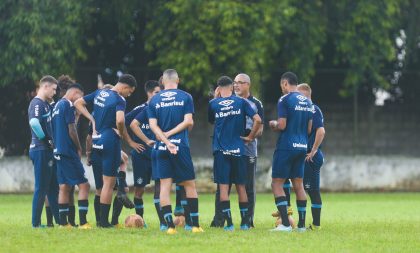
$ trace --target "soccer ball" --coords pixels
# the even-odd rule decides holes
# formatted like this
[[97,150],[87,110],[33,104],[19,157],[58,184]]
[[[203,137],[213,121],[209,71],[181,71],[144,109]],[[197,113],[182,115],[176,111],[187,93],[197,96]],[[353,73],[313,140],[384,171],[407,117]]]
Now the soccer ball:
[[125,227],[132,228],[143,228],[144,224],[144,221],[141,216],[140,216],[136,214],[130,214],[125,220]]
[[185,216],[181,216],[183,215],[175,217],[174,221],[174,225],[180,227],[186,226],[185,225]]
[[[294,216],[288,215],[289,222],[292,227],[292,228],[296,228],[296,224],[293,217]],[[280,217],[279,216],[276,220],[275,224],[276,228],[278,225],[282,224],[282,221]]]

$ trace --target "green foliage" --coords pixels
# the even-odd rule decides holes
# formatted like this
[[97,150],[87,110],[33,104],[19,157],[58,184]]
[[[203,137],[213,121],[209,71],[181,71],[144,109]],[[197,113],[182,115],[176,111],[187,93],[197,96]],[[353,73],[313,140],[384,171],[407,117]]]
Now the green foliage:
[[294,13],[294,8],[288,5],[288,1],[269,0],[255,1],[226,1],[212,0],[208,1],[198,0],[175,0],[160,4],[153,14],[154,19],[147,24],[146,49],[156,53],[156,59],[150,63],[162,69],[172,67],[179,71],[186,86],[197,90],[206,90],[221,74],[234,75],[240,72],[249,73],[253,79],[253,83],[258,85],[265,68],[275,59],[271,58],[277,51],[281,45],[277,43],[277,39],[283,27]]
[[315,65],[317,61],[322,61],[323,59],[321,52],[323,46],[327,39],[327,31],[328,19],[326,7],[322,0],[318,0],[314,1],[293,1],[292,5],[296,11],[292,18],[285,27],[279,43],[283,42],[281,46],[281,57],[274,60],[285,66],[283,67],[297,72],[300,80],[304,82],[309,82],[315,73]]
[[396,58],[395,41],[395,31],[398,20],[397,18],[400,11],[401,0],[397,1],[388,1],[384,0],[370,1],[349,1],[338,1],[332,11],[340,14],[339,21],[335,24],[331,24],[334,31],[334,43],[337,49],[336,62],[344,64],[348,67],[344,83],[346,88],[342,90],[342,95],[347,95],[353,92],[354,88],[363,84],[366,84],[388,88],[389,82],[381,72],[384,65]]
[[0,86],[10,85],[22,81],[34,81],[39,80],[42,75],[51,74],[72,73],[77,59],[83,59],[84,53],[80,48],[82,35],[80,31],[81,24],[85,18],[85,12],[82,2],[78,1],[64,0],[57,1],[53,0],[22,0],[18,1],[14,0],[2,0],[0,4],[0,66]]

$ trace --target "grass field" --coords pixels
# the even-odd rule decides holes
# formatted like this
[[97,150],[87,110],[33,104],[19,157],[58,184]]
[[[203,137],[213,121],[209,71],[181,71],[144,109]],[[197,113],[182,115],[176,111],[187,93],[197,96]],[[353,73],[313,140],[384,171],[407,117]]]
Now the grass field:
[[[194,234],[178,229],[179,233],[173,237],[159,231],[157,218],[154,210],[151,194],[148,194],[145,200],[145,219],[148,224],[149,229],[117,229],[105,230],[96,228],[88,231],[72,230],[62,230],[58,228],[44,229],[32,229],[30,224],[31,216],[31,195],[0,195],[0,252],[137,252],[300,252],[420,252],[420,193],[409,193],[369,194],[360,193],[356,194],[323,194],[322,231],[301,233],[294,232],[289,234],[279,233],[271,233],[267,230],[273,227],[274,219],[270,216],[274,208],[272,195],[259,193],[257,201],[255,230],[227,232],[223,230],[208,228],[213,214],[213,195],[200,195],[200,207],[201,223],[205,230],[204,234]],[[234,222],[239,225],[239,216],[236,198],[232,199]],[[94,223],[94,213],[92,207],[89,211],[89,220]],[[130,213],[135,212],[124,209],[120,222]],[[307,216],[307,225],[311,220],[310,210]]]

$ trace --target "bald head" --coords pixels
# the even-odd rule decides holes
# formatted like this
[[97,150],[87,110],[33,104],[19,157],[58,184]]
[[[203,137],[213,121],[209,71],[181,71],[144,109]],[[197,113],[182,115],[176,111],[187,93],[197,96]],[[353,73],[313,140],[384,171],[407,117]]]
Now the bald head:
[[250,96],[250,86],[251,82],[250,78],[247,74],[243,73],[241,73],[237,75],[234,80],[234,90],[236,95],[241,97],[246,98]]

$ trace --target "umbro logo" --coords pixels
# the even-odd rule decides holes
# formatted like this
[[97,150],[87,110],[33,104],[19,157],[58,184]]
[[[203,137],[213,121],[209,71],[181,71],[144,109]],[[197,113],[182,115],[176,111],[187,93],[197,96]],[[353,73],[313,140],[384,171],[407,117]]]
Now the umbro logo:
[[177,94],[176,92],[171,92],[167,91],[169,92],[165,92],[159,95],[167,98],[168,98],[173,96]]
[[101,91],[100,94],[101,97],[108,97],[109,95],[110,94],[104,91]]
[[303,102],[304,101],[307,99],[306,97],[302,95],[298,95],[297,97],[299,100]]
[[227,107],[234,103],[234,101],[232,100],[224,100],[220,102],[219,101],[219,105],[221,105]]

